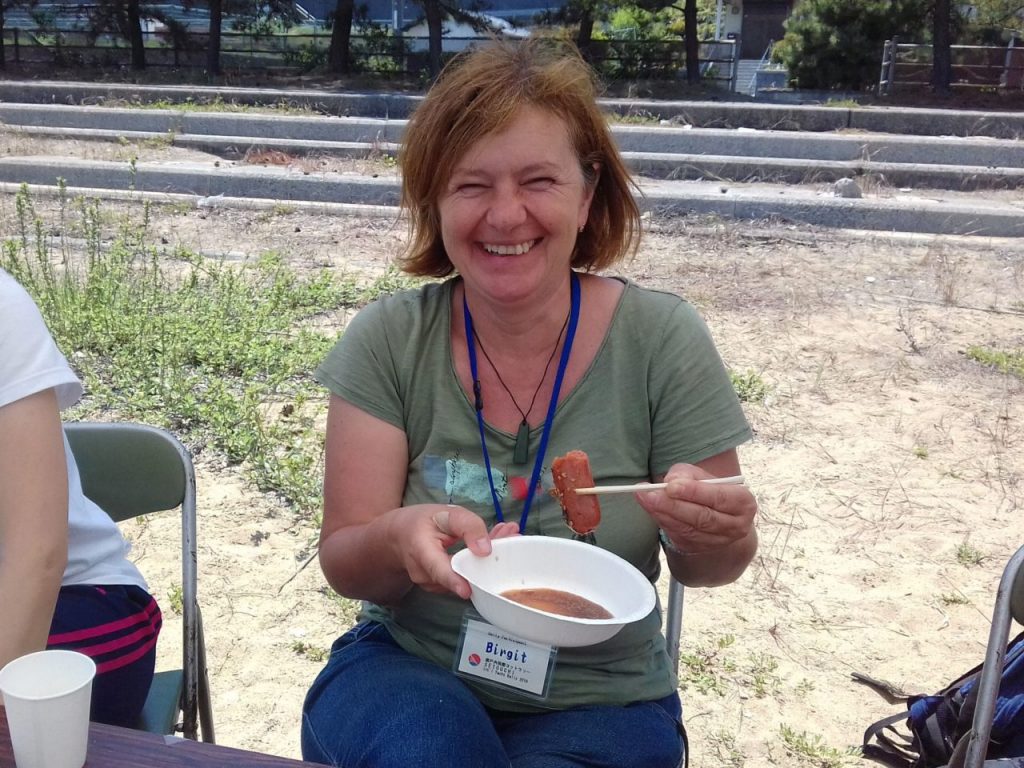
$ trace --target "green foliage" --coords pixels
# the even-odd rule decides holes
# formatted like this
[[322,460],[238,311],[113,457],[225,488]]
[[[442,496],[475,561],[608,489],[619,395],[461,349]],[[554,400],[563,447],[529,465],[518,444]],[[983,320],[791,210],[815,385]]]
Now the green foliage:
[[403,38],[395,38],[389,26],[377,24],[367,21],[354,28],[354,35],[351,40],[352,64],[358,71],[376,74],[394,74],[402,71],[401,62],[402,55],[407,46]]
[[714,693],[724,696],[729,686],[729,677],[737,671],[737,665],[727,656],[727,650],[735,643],[735,637],[731,635],[723,635],[709,645],[700,645],[691,653],[681,653],[680,658],[679,680],[683,690],[695,689],[703,694]]
[[784,724],[780,726],[780,733],[787,752],[802,765],[811,765],[820,768],[836,768],[848,764],[847,758],[851,758],[857,754],[858,750],[851,748],[840,750],[825,744],[821,736],[816,734],[809,734],[804,731],[798,732]]
[[296,67],[302,74],[325,66],[327,62],[327,48],[312,42],[308,42],[295,47],[288,47],[284,52],[283,58],[286,65]]
[[775,47],[772,57],[787,67],[791,83],[799,88],[865,90],[877,83],[879,63],[884,41],[896,36],[920,40],[924,31],[929,4],[926,0],[803,0],[795,8],[785,25],[785,36]]
[[763,403],[770,389],[768,385],[757,372],[749,370],[743,373],[729,372],[730,378],[740,400],[745,402]]
[[174,583],[168,591],[168,605],[171,612],[175,615],[181,615],[183,611],[184,599],[182,586]]
[[1001,350],[977,346],[968,347],[966,356],[970,359],[1005,373],[1024,379],[1024,350]]
[[[148,242],[149,204],[140,205],[140,214],[120,220],[112,237],[103,230],[109,218],[94,200],[61,205],[58,223],[47,223],[37,214],[24,186],[15,199],[17,236],[4,242],[0,262],[35,298],[59,346],[72,358],[90,393],[79,415],[111,411],[118,417],[168,427],[193,446],[213,448],[244,467],[261,490],[274,492],[301,512],[317,516],[320,506],[322,430],[315,421],[324,409],[324,395],[309,375],[331,346],[334,339],[308,327],[310,317],[363,302],[368,293],[354,282],[340,282],[327,272],[299,277],[280,254],[268,253],[248,264],[230,265],[181,250],[167,255]],[[84,254],[71,255],[64,233],[73,234],[84,242]],[[59,232],[59,253],[54,253],[50,232]],[[397,281],[370,286],[374,293]]]
[[977,548],[965,540],[958,545],[955,555],[958,563],[966,567],[974,567],[982,564],[986,558],[984,554]]
[[295,640],[292,644],[292,650],[295,654],[303,657],[313,662],[322,663],[330,656],[330,650],[325,648],[318,647],[300,640]]

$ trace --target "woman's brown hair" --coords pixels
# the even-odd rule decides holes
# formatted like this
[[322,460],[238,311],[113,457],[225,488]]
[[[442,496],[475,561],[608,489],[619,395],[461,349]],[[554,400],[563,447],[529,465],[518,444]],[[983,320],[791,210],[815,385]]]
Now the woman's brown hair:
[[404,271],[417,276],[445,277],[455,271],[442,242],[438,203],[457,161],[478,139],[502,130],[512,121],[522,106],[530,105],[548,110],[564,121],[587,183],[596,187],[585,229],[578,237],[570,265],[575,268],[593,271],[610,266],[638,248],[640,212],[632,193],[634,186],[597,103],[594,73],[571,44],[547,38],[532,38],[525,41],[494,41],[452,59],[408,122],[399,156],[402,173],[402,206],[410,216],[410,243],[402,263]]

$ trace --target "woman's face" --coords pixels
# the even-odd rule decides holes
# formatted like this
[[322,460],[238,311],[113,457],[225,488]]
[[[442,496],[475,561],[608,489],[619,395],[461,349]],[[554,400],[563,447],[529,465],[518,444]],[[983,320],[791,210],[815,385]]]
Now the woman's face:
[[468,290],[477,292],[493,302],[510,304],[538,298],[537,291],[561,291],[568,278],[569,265],[578,231],[586,222],[593,191],[586,183],[563,120],[540,107],[523,107],[505,130],[479,139],[457,162],[439,201],[442,240],[452,263],[464,279]]

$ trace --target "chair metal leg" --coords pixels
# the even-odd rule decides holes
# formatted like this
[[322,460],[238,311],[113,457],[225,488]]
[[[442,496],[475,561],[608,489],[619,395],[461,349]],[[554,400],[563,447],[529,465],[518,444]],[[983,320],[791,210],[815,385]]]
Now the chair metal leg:
[[684,588],[682,584],[670,576],[667,602],[665,634],[668,653],[674,673],[678,671],[681,627],[682,628]]
[[203,742],[215,743],[215,737],[206,653],[205,637],[202,628],[202,617],[197,612],[199,628],[199,635],[197,667],[198,675],[198,713]]

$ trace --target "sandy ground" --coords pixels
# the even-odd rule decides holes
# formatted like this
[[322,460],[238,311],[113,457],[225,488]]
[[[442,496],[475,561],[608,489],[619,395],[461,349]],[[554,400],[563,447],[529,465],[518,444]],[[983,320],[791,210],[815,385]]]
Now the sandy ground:
[[[770,387],[765,402],[746,406],[757,436],[740,454],[760,506],[761,553],[745,575],[733,586],[686,590],[681,687],[695,766],[845,765],[860,759],[842,752],[859,744],[865,725],[902,707],[849,677],[859,671],[915,692],[931,691],[981,659],[998,575],[1008,556],[1024,539],[1024,381],[981,367],[963,354],[974,344],[1007,350],[1024,348],[1024,244],[1014,241],[866,235],[768,223],[741,224],[694,219],[651,221],[640,256],[622,271],[645,285],[677,292],[694,302],[707,319],[728,364],[738,372],[756,372]],[[206,625],[218,742],[228,745],[298,757],[299,713],[304,692],[322,664],[320,657],[351,621],[351,609],[329,593],[315,561],[306,567],[318,531],[257,491],[214,456],[199,457],[200,597]],[[401,245],[405,229],[393,221],[215,210],[156,214],[153,230],[197,248],[253,253],[279,248],[295,263],[369,274],[382,271]],[[174,522],[151,517],[144,525],[128,525],[138,561],[161,598],[177,583]],[[169,614],[159,652],[162,666],[176,662],[179,621]]]
[[[997,579],[1007,558],[1024,540],[1024,381],[982,367],[964,355],[969,346],[1024,349],[1024,241],[836,232],[778,222],[730,223],[711,218],[651,220],[638,257],[620,271],[647,286],[673,291],[691,300],[706,317],[727,364],[740,373],[753,372],[769,386],[765,401],[746,405],[756,438],[740,450],[745,472],[760,502],[760,554],[744,576],[730,587],[687,590],[680,680],[694,768],[856,765],[861,759],[852,753],[869,722],[903,708],[850,677],[863,672],[914,692],[932,691],[982,659]],[[311,557],[317,534],[314,524],[251,487],[241,471],[206,453],[198,456],[200,598],[206,629],[218,743],[298,758],[300,702],[332,642],[352,621],[352,607],[331,594]],[[392,220],[307,215],[282,206],[272,211],[194,210],[154,207],[151,230],[164,244],[237,258],[276,249],[296,265],[370,276],[384,271],[403,243],[405,226]],[[180,581],[177,521],[167,515],[125,524],[140,566],[166,611],[158,665],[171,667],[180,661],[180,619],[171,612],[169,594]],[[130,161],[133,149],[90,145],[76,155]],[[37,146],[9,136],[0,153],[24,154]],[[146,159],[183,159],[177,150],[151,146]]]

